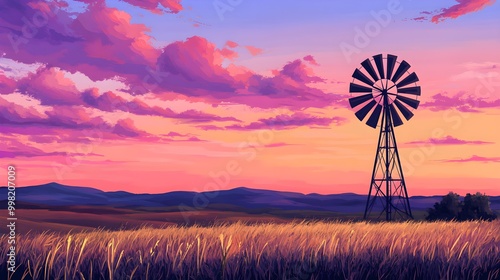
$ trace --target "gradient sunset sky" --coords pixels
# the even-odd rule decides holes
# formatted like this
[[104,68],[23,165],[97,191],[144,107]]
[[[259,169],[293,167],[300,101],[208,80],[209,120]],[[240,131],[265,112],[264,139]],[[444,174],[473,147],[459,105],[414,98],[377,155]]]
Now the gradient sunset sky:
[[168,0],[78,1],[0,0],[0,11],[0,142],[1,169],[4,175],[10,163],[17,167],[17,184],[23,186],[50,182],[140,193],[158,193],[178,190],[201,191],[245,187],[307,193],[367,193],[374,159],[378,131],[357,120],[348,104],[350,76],[365,58],[381,53],[392,53],[409,62],[419,77],[422,93],[420,106],[410,121],[395,129],[409,195],[479,192],[500,196],[500,5],[493,0],[419,1],[358,1]]

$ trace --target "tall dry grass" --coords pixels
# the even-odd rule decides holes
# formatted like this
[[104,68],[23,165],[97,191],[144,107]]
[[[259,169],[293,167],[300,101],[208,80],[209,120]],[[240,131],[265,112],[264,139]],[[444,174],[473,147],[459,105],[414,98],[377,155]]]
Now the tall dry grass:
[[[500,222],[494,222],[378,223],[331,223],[323,222],[249,225],[240,223],[209,227],[170,227],[163,229],[143,229],[127,231],[98,231],[60,235],[48,233],[19,235],[17,255],[19,266],[10,279],[237,279],[500,279]],[[0,253],[5,257],[8,249],[2,245]],[[0,237],[1,244],[7,244],[7,235]],[[0,266],[3,274],[6,270],[6,265],[4,261]]]

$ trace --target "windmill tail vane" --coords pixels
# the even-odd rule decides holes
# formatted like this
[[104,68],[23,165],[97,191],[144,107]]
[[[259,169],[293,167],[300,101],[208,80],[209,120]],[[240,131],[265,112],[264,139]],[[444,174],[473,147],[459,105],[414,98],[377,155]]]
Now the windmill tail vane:
[[373,128],[379,127],[379,135],[369,191],[364,214],[364,219],[379,219],[384,216],[386,221],[413,219],[407,190],[395,136],[394,127],[404,124],[403,118],[408,122],[414,115],[412,111],[418,108],[421,89],[417,84],[419,80],[415,72],[409,72],[411,65],[404,60],[398,63],[397,56],[388,54],[385,58],[381,53],[363,61],[360,68],[356,69],[352,76],[354,81],[350,83],[350,92],[352,96],[349,100],[349,104],[354,110],[357,118]]

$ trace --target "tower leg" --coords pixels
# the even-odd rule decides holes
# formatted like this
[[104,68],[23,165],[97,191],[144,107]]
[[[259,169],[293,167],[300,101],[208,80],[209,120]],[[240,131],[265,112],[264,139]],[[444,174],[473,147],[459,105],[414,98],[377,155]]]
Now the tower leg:
[[383,112],[382,120],[377,148],[369,191],[364,214],[364,219],[379,219],[384,215],[386,221],[414,219],[411,210],[405,181],[397,147],[391,116],[388,104],[387,103]]

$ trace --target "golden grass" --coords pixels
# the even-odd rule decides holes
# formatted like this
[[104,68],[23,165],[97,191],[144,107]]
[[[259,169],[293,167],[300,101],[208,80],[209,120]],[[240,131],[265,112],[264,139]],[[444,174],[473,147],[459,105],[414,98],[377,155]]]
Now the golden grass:
[[[493,279],[500,279],[500,221],[490,222],[442,222],[374,223],[310,222],[279,224],[259,224],[251,225],[239,223],[208,227],[191,226],[115,231],[95,231],[62,235],[50,233],[19,235],[17,245],[18,268],[10,279]],[[7,235],[1,235],[0,242],[7,245]],[[7,253],[6,246],[2,246],[1,253],[4,257]],[[1,269],[6,272],[6,264],[0,264]]]

